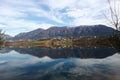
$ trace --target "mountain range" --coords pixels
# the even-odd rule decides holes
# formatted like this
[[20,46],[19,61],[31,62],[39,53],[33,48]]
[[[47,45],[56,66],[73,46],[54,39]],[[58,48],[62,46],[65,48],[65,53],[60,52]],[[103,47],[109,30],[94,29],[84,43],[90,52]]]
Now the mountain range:
[[13,37],[7,34],[4,34],[4,38],[2,39],[7,40],[11,40]]
[[54,38],[67,38],[72,37],[76,38],[82,36],[109,36],[113,34],[114,30],[114,29],[104,25],[84,25],[84,26],[68,27],[50,27],[50,28],[45,30],[40,28],[32,31],[23,33],[19,33],[19,34],[13,37],[11,37],[7,35],[8,36],[4,39],[9,40],[15,40],[13,41],[22,40],[37,40],[41,39]]

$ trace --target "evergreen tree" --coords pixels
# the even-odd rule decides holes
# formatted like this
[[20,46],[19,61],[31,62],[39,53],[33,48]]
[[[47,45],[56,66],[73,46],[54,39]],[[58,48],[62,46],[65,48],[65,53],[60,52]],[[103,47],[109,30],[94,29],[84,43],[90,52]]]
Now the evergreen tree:
[[0,31],[0,46],[4,44],[4,31],[3,33],[1,29]]

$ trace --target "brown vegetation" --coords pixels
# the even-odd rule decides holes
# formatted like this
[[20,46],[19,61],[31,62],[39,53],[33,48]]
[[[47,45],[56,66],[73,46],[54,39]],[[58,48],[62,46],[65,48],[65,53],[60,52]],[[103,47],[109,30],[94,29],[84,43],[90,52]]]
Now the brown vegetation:
[[112,45],[107,37],[79,37],[81,38],[76,38],[68,39],[70,38],[64,39],[48,39],[37,41],[21,41],[11,42],[7,42],[6,41],[5,46],[37,46],[52,47],[112,47]]
[[108,39],[107,37],[83,37],[81,38],[73,39],[73,45],[76,46],[90,47],[112,47],[112,45]]

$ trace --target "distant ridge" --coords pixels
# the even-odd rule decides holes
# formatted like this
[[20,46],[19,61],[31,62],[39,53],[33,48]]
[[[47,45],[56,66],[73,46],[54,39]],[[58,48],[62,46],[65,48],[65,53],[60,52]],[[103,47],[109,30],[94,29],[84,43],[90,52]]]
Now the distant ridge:
[[5,34],[4,37],[5,40],[8,40],[12,38],[13,37],[7,34]]
[[113,34],[114,30],[114,29],[104,25],[84,25],[84,26],[68,27],[50,27],[50,28],[45,30],[40,28],[29,32],[23,33],[21,33],[12,38],[8,39],[11,40],[16,40],[14,41],[21,40],[36,40],[50,38],[63,38],[74,37],[74,38],[82,36],[109,36]]

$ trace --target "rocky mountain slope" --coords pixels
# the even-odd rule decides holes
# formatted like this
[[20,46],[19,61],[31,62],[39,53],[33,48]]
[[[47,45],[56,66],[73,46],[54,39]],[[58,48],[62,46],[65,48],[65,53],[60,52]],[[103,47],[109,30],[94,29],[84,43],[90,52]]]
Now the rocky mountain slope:
[[52,27],[48,29],[45,30],[40,28],[26,33],[21,33],[10,39],[13,40],[36,40],[50,38],[64,38],[73,37],[77,38],[75,37],[86,36],[109,36],[113,34],[114,29],[106,26],[104,25],[93,25],[87,26],[88,25],[84,26],[70,27]]

